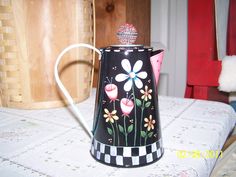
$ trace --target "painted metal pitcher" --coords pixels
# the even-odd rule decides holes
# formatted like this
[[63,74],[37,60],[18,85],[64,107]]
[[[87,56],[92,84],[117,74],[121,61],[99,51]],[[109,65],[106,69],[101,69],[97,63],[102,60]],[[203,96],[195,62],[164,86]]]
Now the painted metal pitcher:
[[[76,44],[64,49],[57,59],[54,72],[56,81],[71,105],[75,114],[77,115],[81,123],[92,139],[91,154],[95,159],[101,162],[112,166],[129,167],[134,167],[146,165],[154,162],[161,158],[163,152],[160,121],[159,114],[157,86],[160,68],[163,56],[163,50],[158,50],[154,52],[152,48],[139,45],[116,45],[103,48],[99,50],[87,44]],[[92,132],[74,102],[71,97],[61,82],[58,75],[58,65],[62,56],[69,50],[77,47],[87,47],[96,51],[100,57],[100,78],[97,92],[93,126]]]

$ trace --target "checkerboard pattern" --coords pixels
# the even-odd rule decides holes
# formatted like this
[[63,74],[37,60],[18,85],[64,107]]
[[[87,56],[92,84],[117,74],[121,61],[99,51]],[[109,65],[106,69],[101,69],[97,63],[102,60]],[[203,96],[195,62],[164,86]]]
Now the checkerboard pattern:
[[91,153],[93,157],[97,160],[101,162],[112,166],[129,167],[134,167],[146,165],[160,159],[164,151],[162,147],[162,141],[161,139],[155,143],[144,146],[130,147],[126,147],[118,146],[120,147],[115,146],[111,146],[106,144],[104,144],[94,139],[93,138],[91,149]]

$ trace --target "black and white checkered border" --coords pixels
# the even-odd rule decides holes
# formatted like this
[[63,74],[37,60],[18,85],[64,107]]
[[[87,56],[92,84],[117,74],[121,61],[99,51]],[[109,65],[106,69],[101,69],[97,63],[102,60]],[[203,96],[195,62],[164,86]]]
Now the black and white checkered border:
[[102,162],[103,163],[113,166],[128,167],[134,167],[146,165],[160,159],[164,151],[162,147],[162,139],[161,139],[154,143],[145,146],[129,147],[116,146],[112,146],[105,144],[102,143],[94,139],[92,141],[91,152],[92,156],[97,160]]

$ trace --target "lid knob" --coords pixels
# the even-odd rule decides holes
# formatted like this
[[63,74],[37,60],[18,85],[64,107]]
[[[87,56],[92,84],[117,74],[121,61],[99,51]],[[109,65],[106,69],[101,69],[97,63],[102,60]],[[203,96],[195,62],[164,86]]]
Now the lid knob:
[[121,44],[126,45],[128,45],[132,44],[136,41],[137,35],[138,34],[136,28],[131,24],[126,23],[126,24],[120,26],[117,32],[117,36]]

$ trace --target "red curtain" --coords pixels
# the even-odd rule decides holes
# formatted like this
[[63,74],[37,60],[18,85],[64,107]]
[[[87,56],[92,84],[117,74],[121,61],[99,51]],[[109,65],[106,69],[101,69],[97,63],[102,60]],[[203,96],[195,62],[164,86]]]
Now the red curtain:
[[230,0],[229,5],[229,9],[228,24],[227,41],[227,55],[236,55],[236,0]]

